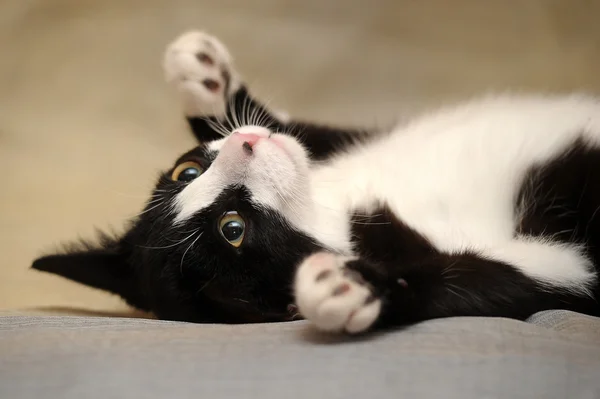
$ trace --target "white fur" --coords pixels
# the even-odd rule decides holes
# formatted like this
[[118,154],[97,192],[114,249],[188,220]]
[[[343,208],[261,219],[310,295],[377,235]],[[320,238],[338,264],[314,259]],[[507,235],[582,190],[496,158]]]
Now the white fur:
[[[194,31],[183,34],[168,46],[164,58],[163,66],[166,80],[177,89],[183,102],[185,116],[193,117],[212,116],[221,117],[225,115],[227,103],[226,99],[240,87],[240,79],[232,64],[233,60],[228,50],[218,39],[203,32]],[[215,92],[209,90],[201,83],[206,78],[214,80],[220,84],[219,90]],[[197,53],[207,53],[214,61],[214,65],[207,65],[200,62],[197,58]],[[225,82],[222,76],[222,69],[228,71],[231,77],[228,93],[224,93]]]

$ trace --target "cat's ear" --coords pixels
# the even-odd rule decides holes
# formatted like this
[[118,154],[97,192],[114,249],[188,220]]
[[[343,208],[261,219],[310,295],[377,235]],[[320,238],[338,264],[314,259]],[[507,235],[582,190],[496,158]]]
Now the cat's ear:
[[147,302],[141,294],[137,277],[135,271],[127,261],[129,252],[120,241],[109,239],[104,235],[101,245],[96,246],[84,243],[74,246],[63,253],[43,256],[35,260],[31,267],[37,270],[52,273],[83,284],[119,295],[131,305],[142,310],[148,310]]

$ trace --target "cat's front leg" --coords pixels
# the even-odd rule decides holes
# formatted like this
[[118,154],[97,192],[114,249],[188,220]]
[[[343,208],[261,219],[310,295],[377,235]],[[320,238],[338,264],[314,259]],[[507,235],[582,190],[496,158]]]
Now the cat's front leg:
[[576,290],[527,276],[513,265],[471,252],[446,253],[432,252],[426,255],[402,261],[375,262],[362,258],[350,258],[329,254],[317,254],[306,259],[298,268],[295,284],[296,303],[302,315],[313,322],[317,328],[326,331],[357,333],[375,327],[396,326],[436,318],[462,316],[506,317],[522,320],[539,311],[550,309],[569,309],[594,314],[597,307],[594,297],[584,289]]
[[239,77],[232,64],[232,58],[226,47],[215,37],[199,31],[192,31],[181,35],[168,46],[165,52],[163,66],[166,80],[176,88],[181,98],[186,116],[191,117],[204,117],[208,116],[218,118],[225,117],[227,104],[227,100],[240,88],[241,84]]
[[201,31],[192,31],[183,34],[176,39],[166,48],[163,65],[166,79],[177,91],[181,99],[185,116],[195,136],[201,141],[209,141],[217,139],[231,132],[234,128],[246,125],[260,124],[269,125],[278,124],[284,116],[279,114],[277,118],[249,94],[233,64],[233,58],[225,45],[217,38]]

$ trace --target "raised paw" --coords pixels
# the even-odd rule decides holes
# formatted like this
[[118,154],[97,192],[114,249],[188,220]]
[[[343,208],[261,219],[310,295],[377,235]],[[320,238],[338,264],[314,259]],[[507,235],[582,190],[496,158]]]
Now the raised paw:
[[358,333],[367,330],[377,319],[381,310],[381,300],[373,296],[371,289],[358,273],[345,268],[345,263],[352,259],[324,252],[319,252],[305,259],[299,267],[295,279],[295,289],[296,303],[301,314],[316,325],[316,327],[324,331]]
[[240,87],[240,80],[232,66],[232,58],[226,47],[215,37],[199,31],[192,31],[181,35],[168,46],[164,58],[164,69],[166,80],[178,90],[183,101],[184,111],[187,117],[199,117],[210,116],[221,117],[225,115],[229,97]]

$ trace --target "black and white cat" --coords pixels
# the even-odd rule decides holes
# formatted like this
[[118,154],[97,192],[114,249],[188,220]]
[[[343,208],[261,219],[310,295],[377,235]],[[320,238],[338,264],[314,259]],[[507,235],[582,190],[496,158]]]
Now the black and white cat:
[[103,237],[101,245],[87,245],[63,254],[49,255],[36,260],[32,267],[121,295],[130,305],[154,312],[161,318],[199,322],[252,322],[292,320],[295,303],[300,313],[322,330],[355,333],[374,328],[450,316],[496,316],[523,319],[537,311],[555,307],[599,315],[600,211],[600,100],[589,96],[492,96],[425,114],[388,132],[364,132],[286,121],[252,98],[233,69],[229,52],[217,39],[201,32],[189,32],[172,43],[165,54],[166,77],[181,93],[190,126],[201,144],[178,159],[169,171],[161,175],[149,203],[122,238]]

